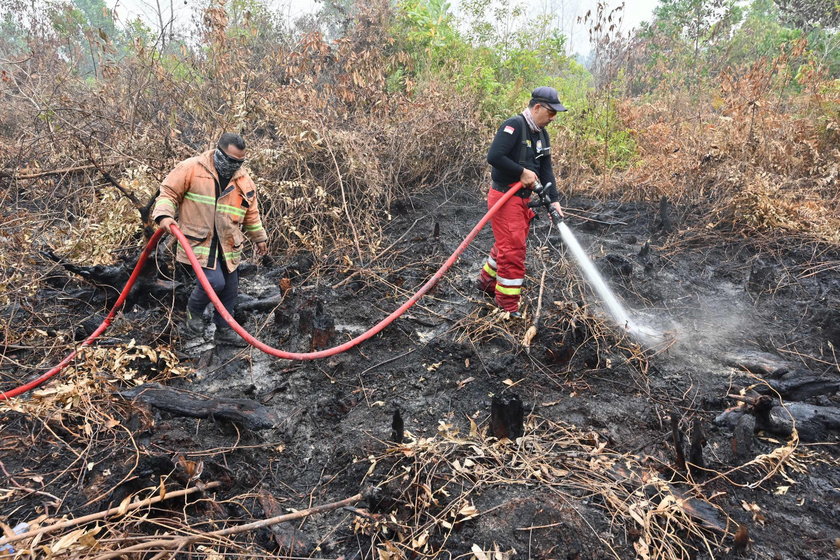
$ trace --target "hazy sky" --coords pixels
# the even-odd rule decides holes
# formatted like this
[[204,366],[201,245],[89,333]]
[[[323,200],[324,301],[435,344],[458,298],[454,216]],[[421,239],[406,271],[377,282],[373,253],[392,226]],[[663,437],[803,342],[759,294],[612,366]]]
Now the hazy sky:
[[[542,0],[550,8],[552,4],[556,6],[565,4],[563,12],[574,15],[564,16],[563,32],[569,39],[571,52],[586,53],[589,49],[588,25],[578,24],[576,19],[581,18],[590,10],[595,11],[598,0]],[[623,14],[621,28],[625,33],[633,28],[637,27],[642,21],[651,21],[653,10],[658,5],[658,0],[626,0]],[[607,0],[608,10],[617,7],[621,2],[614,0]]]
[[[125,21],[139,17],[151,23],[153,28],[157,28],[158,13],[163,12],[167,21],[170,11],[170,6],[174,10],[177,29],[190,29],[192,18],[200,6],[205,6],[208,0],[106,0],[110,6],[115,7],[119,17]],[[577,22],[589,10],[595,11],[598,0],[537,0],[526,4],[541,13],[552,13],[556,15],[563,32],[569,39],[570,52],[584,53],[589,52],[588,26]],[[658,0],[627,0],[623,17],[622,29],[625,33],[643,21],[649,21]],[[320,5],[312,0],[264,0],[265,4],[271,9],[293,19],[303,14],[312,12],[318,9]],[[611,10],[619,4],[620,0],[605,0]],[[449,0],[456,10],[459,0]]]

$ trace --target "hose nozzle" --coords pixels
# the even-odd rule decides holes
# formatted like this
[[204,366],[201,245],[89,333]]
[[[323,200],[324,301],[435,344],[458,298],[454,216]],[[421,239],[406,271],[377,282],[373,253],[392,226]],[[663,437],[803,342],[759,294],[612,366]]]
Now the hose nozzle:
[[541,197],[545,194],[548,188],[552,183],[550,182],[543,186],[538,180],[533,186],[532,191],[536,194]]

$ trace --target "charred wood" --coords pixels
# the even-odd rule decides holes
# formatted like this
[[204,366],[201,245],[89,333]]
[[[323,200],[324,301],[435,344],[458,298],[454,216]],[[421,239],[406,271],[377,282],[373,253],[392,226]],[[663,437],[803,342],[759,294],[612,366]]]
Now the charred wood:
[[106,508],[117,507],[125,498],[144,489],[149,489],[153,493],[158,490],[161,478],[172,474],[175,470],[175,465],[169,457],[161,455],[162,456],[143,456],[134,470],[131,477],[127,478],[113,489],[107,499]]
[[662,195],[659,205],[660,229],[665,233],[672,233],[674,230],[674,225],[671,217],[670,206],[667,196]]
[[680,416],[676,411],[670,416],[672,442],[675,453],[675,464],[678,471],[685,472],[686,468],[686,463],[684,451],[684,435],[679,426]]
[[775,267],[772,265],[765,265],[760,259],[752,264],[746,287],[748,291],[757,294],[770,291],[778,284],[778,280]]
[[404,422],[400,413],[400,409],[395,409],[392,417],[392,421],[391,428],[392,426],[391,441],[398,444],[403,443],[404,439]]
[[275,310],[283,301],[283,295],[278,293],[273,295],[261,298],[257,298],[244,294],[239,294],[237,303],[235,307],[235,314],[244,313],[251,313],[258,312],[265,313]]
[[813,375],[808,372],[795,371],[785,374],[781,379],[768,381],[769,386],[759,386],[755,388],[756,392],[771,395],[774,390],[785,399],[793,401],[803,401],[818,395],[829,395],[840,391],[840,379],[832,379]]
[[328,347],[335,332],[335,322],[332,316],[325,311],[322,304],[319,301],[316,306],[311,329],[312,335],[310,347],[310,351],[322,349]]
[[[826,407],[797,402],[780,404],[765,395],[753,398],[729,395],[740,402],[738,406],[728,409],[715,418],[715,424],[736,428],[744,415],[752,415],[755,419],[754,431],[763,431],[788,438],[796,427],[799,438],[806,442],[825,441],[831,433],[840,432],[840,407]],[[739,439],[745,439],[742,433]]]
[[655,484],[647,484],[648,475],[640,469],[632,469],[621,463],[617,463],[605,472],[610,478],[626,487],[634,490],[640,488],[649,499],[655,500],[659,497],[663,497],[663,490],[667,490],[677,499],[681,500],[683,511],[707,529],[726,534],[729,529],[729,521],[721,510],[702,498],[694,496],[684,491],[676,484],[668,484],[665,488]]
[[259,430],[272,428],[278,425],[279,419],[273,411],[257,402],[249,399],[212,398],[164,387],[154,382],[116,393],[121,397],[131,400],[138,400],[159,409],[176,415],[197,418],[207,418],[220,419],[235,423],[251,430]]
[[[126,284],[137,261],[137,257],[114,265],[105,265],[85,266],[72,263],[50,250],[41,251],[41,255],[48,259],[61,265],[65,270],[79,276],[99,289],[104,289],[107,303],[116,299]],[[161,279],[157,277],[155,265],[150,258],[145,264],[143,270],[137,279],[126,300],[126,308],[138,303],[149,303],[149,299],[171,298],[172,291],[182,288],[182,283]]]
[[725,355],[723,359],[724,363],[732,367],[743,369],[758,375],[767,376],[778,376],[790,371],[794,367],[792,363],[785,360],[774,354],[758,351],[746,350]]
[[781,435],[790,435],[795,427],[801,440],[805,442],[814,442],[827,440],[832,432],[836,435],[840,432],[840,408],[820,406],[796,402],[774,407],[769,414],[769,425],[762,429]]
[[267,255],[263,257],[262,265],[271,269],[265,274],[269,278],[277,280],[285,277],[291,280],[295,280],[301,276],[307,274],[315,263],[315,257],[308,253],[301,253],[292,262],[278,266],[274,263],[275,258]]
[[490,434],[499,439],[507,439],[514,440],[524,434],[524,411],[522,402],[516,393],[509,396],[504,396],[494,395],[491,404]]
[[693,418],[690,436],[689,456],[688,460],[690,465],[698,468],[693,470],[693,474],[697,475],[703,472],[702,469],[705,465],[703,455],[703,447],[706,442],[706,438],[702,428],[702,424],[699,418]]
[[731,441],[731,449],[735,457],[741,460],[747,460],[753,457],[753,445],[756,423],[755,417],[748,414],[744,414],[738,419],[734,429]]
[[[292,524],[276,524],[268,527],[278,548],[278,552],[284,556],[297,557],[304,557],[310,554],[314,546],[298,528]],[[267,492],[263,491],[258,494],[258,500],[263,509],[264,514],[268,518],[276,517],[282,515],[283,508],[277,499],[272,495]]]

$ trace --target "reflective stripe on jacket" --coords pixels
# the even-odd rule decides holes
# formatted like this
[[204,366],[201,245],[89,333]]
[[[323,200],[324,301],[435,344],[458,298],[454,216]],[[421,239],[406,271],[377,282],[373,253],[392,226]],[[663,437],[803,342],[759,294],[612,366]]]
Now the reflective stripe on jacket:
[[[217,199],[216,197],[218,178],[213,162],[213,149],[179,163],[164,179],[152,213],[152,219],[166,217],[177,218],[178,226],[190,242],[193,251],[202,267],[215,270],[219,243],[228,271],[234,270],[240,265],[245,235],[254,243],[267,241],[267,235],[261,223],[255,186],[245,169],[238,170]],[[190,264],[185,252],[179,244],[176,257],[179,262]]]

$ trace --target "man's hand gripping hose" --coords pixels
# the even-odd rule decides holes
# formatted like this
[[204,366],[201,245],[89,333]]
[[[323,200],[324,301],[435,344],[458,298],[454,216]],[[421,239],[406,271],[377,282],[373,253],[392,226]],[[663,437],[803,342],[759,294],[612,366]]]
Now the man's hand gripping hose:
[[564,219],[563,215],[558,210],[554,203],[549,200],[548,191],[552,183],[550,182],[545,185],[537,182],[532,189],[539,199],[529,203],[528,206],[532,208],[545,207],[553,223],[558,227],[563,223]]
[[[271,347],[257,340],[235,321],[229,311],[224,307],[212,288],[194,254],[187,239],[176,225],[168,224],[170,230],[184,249],[199,281],[209,296],[217,311],[234,330],[251,345],[264,352],[279,358],[293,360],[313,360],[328,357],[346,351],[377,334],[406,311],[433,287],[451,267],[488,221],[522,186],[522,182],[517,182],[493,205],[440,268],[415,294],[400,307],[369,330],[353,339],[335,347],[314,352],[302,353],[288,352]],[[123,304],[150,255],[165,232],[164,228],[159,228],[151,238],[142,252],[128,281],[110,312],[97,329],[63,360],[53,368],[24,385],[5,391],[0,390],[0,401],[20,395],[38,386],[58,373],[73,360],[81,349],[92,344],[111,323],[112,319]]]

